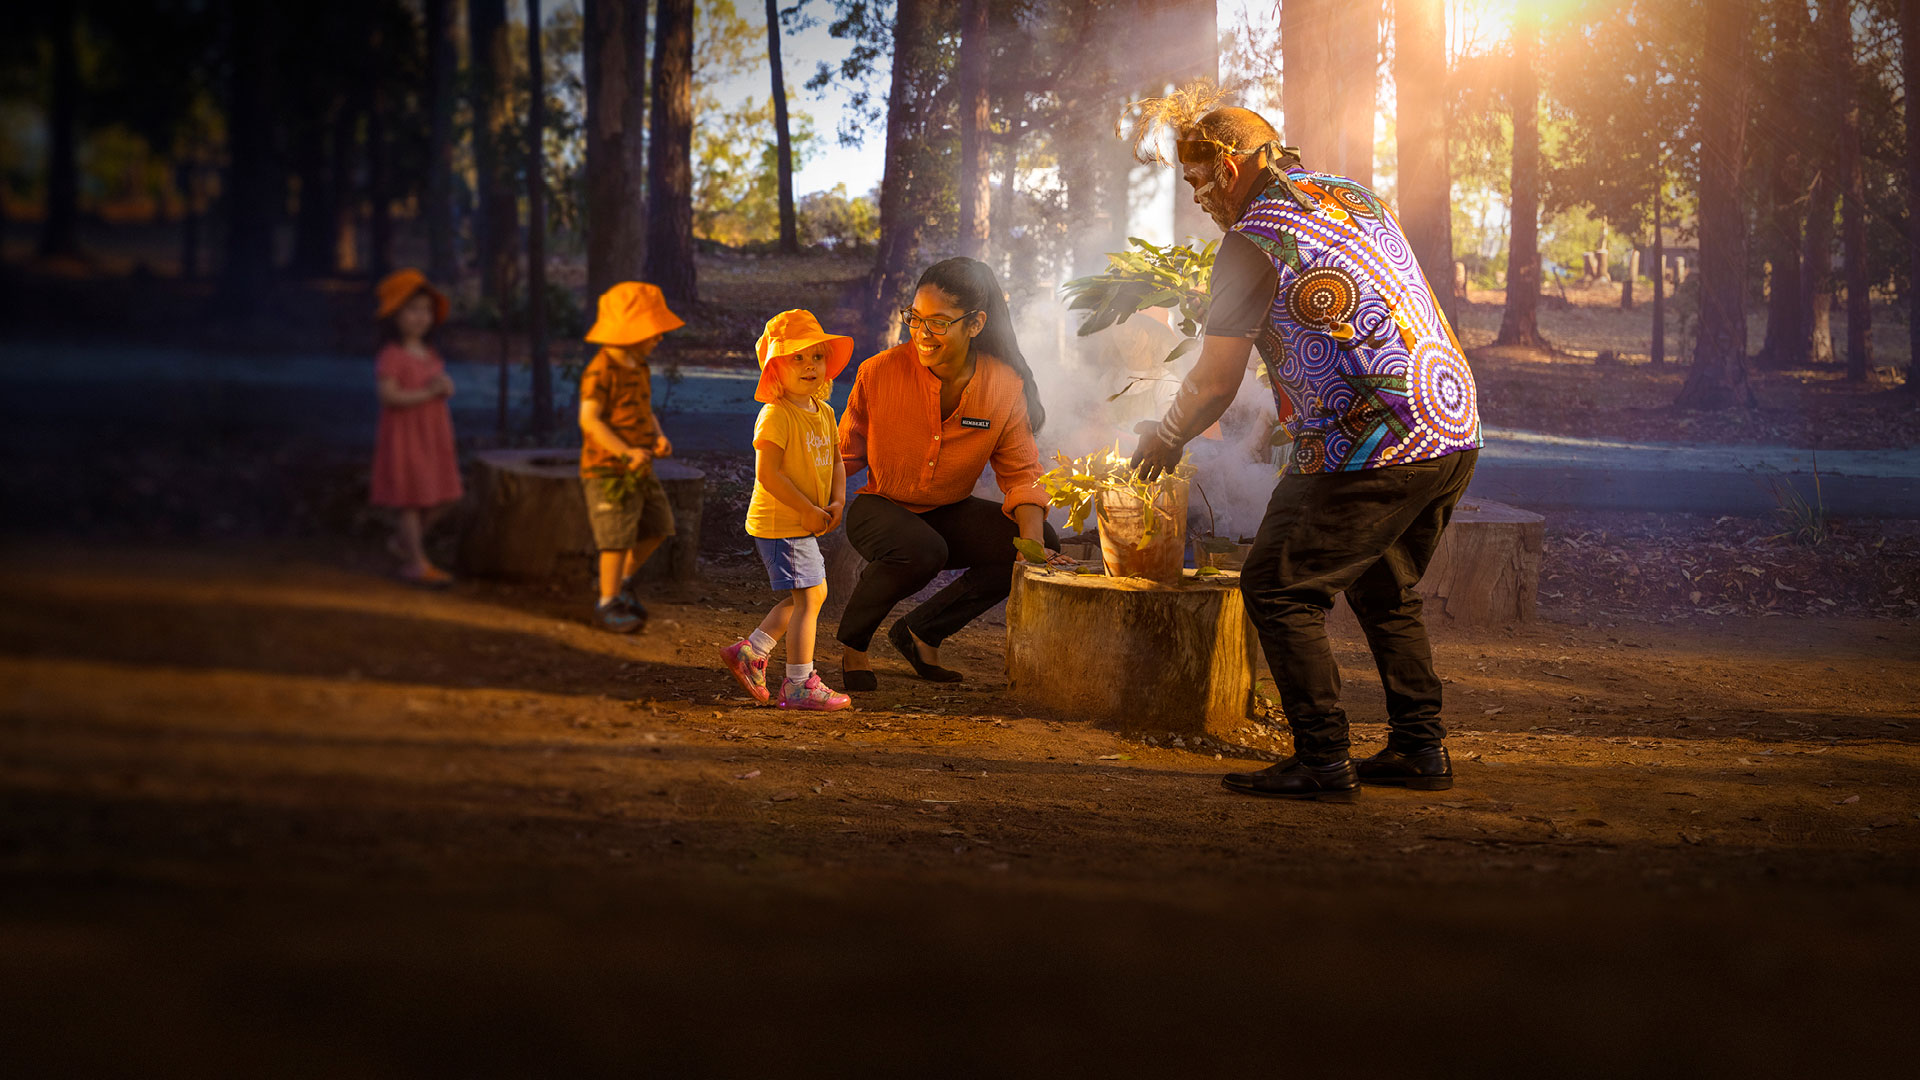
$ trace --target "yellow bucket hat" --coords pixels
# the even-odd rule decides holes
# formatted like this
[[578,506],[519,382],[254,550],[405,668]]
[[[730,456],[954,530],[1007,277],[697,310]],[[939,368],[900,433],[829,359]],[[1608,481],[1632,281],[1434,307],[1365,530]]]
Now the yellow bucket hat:
[[756,344],[756,353],[762,373],[754,396],[756,401],[768,404],[778,401],[783,396],[776,379],[772,377],[771,360],[797,354],[817,344],[825,343],[829,345],[825,379],[815,395],[823,399],[829,395],[831,381],[841,373],[850,361],[854,345],[851,337],[826,333],[814,315],[802,308],[782,312],[770,319]]
[[416,268],[403,268],[393,272],[380,281],[376,288],[377,301],[375,319],[384,319],[395,313],[419,292],[426,292],[433,301],[436,326],[446,322],[450,312],[448,297],[431,285],[426,277]]
[[615,285],[599,298],[597,319],[584,338],[587,342],[601,345],[630,346],[685,325],[684,321],[670,311],[659,288],[648,283],[628,281]]

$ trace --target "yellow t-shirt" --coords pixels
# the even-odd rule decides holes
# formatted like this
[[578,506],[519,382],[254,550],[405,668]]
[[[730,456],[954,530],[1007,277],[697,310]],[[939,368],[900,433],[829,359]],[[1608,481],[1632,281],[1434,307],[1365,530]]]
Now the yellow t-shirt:
[[[816,409],[808,414],[784,399],[763,407],[755,424],[754,445],[770,444],[783,450],[782,471],[801,493],[823,509],[830,500],[835,464],[838,460],[837,423],[833,409],[823,401],[815,401]],[[779,501],[756,480],[748,510],[746,530],[751,537],[766,539],[785,539],[813,535],[802,523],[799,512]]]

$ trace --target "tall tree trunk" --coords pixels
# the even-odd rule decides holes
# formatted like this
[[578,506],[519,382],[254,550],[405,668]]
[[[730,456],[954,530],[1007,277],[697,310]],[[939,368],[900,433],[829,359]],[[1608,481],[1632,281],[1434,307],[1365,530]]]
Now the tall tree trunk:
[[54,21],[52,39],[52,89],[48,121],[50,129],[47,204],[46,216],[38,248],[41,257],[75,256],[79,253],[78,230],[78,192],[79,182],[77,158],[80,82],[78,63],[79,4],[72,0],[55,6],[61,12]]
[[645,277],[646,205],[647,14],[644,6],[617,0],[586,0],[584,66],[586,88],[587,283],[591,301],[619,282]]
[[1334,172],[1343,150],[1335,113],[1334,69],[1336,65],[1336,40],[1344,26],[1336,16],[1336,0],[1291,0],[1280,5],[1280,40],[1283,66],[1282,103],[1285,141],[1299,149],[1306,168]]
[[376,280],[386,275],[393,266],[391,147],[388,134],[388,93],[383,72],[393,70],[388,63],[375,63],[366,129],[367,189],[369,208],[369,239],[368,270]]
[[1638,264],[1638,232],[1637,227],[1629,236],[1624,268],[1620,310],[1631,311],[1635,304],[1634,290]]
[[1768,310],[1765,338],[1753,361],[1758,368],[1780,370],[1804,363],[1808,333],[1804,321],[1803,243],[1803,197],[1806,187],[1803,133],[1807,123],[1804,49],[1811,22],[1807,4],[1793,0],[1776,4],[1774,75],[1761,92],[1766,128],[1778,133],[1769,157],[1769,206],[1765,235],[1769,253]]
[[[294,223],[293,248],[288,268],[289,275],[300,280],[331,275],[335,270],[338,221],[338,193],[332,175],[341,165],[329,166],[329,157],[340,152],[335,122],[328,122],[330,111],[317,111],[315,116],[301,118],[295,129],[293,143],[294,171],[299,183],[299,200]],[[344,102],[333,107],[344,112]]]
[[1805,251],[1802,263],[1802,283],[1801,320],[1806,329],[1807,341],[1804,352],[1807,363],[1815,365],[1830,365],[1836,361],[1831,329],[1831,314],[1834,303],[1833,244],[1836,188],[1830,162],[1815,180],[1810,191],[1805,232]]
[[869,280],[865,317],[867,339],[880,349],[899,341],[898,310],[907,298],[908,285],[924,221],[912,212],[915,195],[915,164],[921,153],[922,122],[912,84],[913,73],[922,56],[929,23],[931,0],[898,0],[893,38],[893,59],[888,109],[886,154],[880,196],[878,249]]
[[1458,304],[1452,285],[1451,187],[1446,84],[1445,0],[1395,0],[1395,78],[1397,118],[1396,134],[1400,222],[1436,301],[1450,324],[1457,324]]
[[326,273],[355,273],[361,269],[359,249],[359,203],[354,183],[354,154],[358,140],[359,122],[365,111],[356,92],[338,108],[332,132],[331,170],[329,174],[329,206],[333,215],[333,239]]
[[1916,102],[1916,94],[1920,94],[1920,5],[1905,2],[1900,9],[1899,24],[1902,46],[1903,87],[1905,104],[1904,125],[1904,144],[1906,171],[1907,224],[1910,267],[1908,289],[1910,355],[1906,374],[1905,389],[1916,402],[1920,402],[1920,115],[1920,102]]
[[1011,272],[1011,255],[1009,239],[1013,220],[1013,209],[1018,180],[1018,142],[1020,125],[1023,121],[1022,104],[1016,95],[1010,106],[1014,111],[1010,119],[1010,132],[1005,138],[997,140],[998,168],[999,181],[994,184],[991,196],[989,254],[997,274],[1004,280]]
[[958,254],[985,261],[988,257],[989,219],[991,213],[990,158],[990,106],[987,81],[989,52],[989,0],[961,0],[961,41],[958,72],[960,137]]
[[1709,410],[1754,406],[1755,398],[1747,377],[1745,303],[1746,239],[1741,186],[1743,152],[1748,117],[1750,40],[1753,23],[1753,0],[1706,0],[1706,36],[1701,65],[1700,227],[1699,329],[1690,370],[1675,405],[1682,408]]
[[[1189,72],[1179,78],[1180,83],[1196,77],[1219,81],[1217,5],[1214,0],[1188,0],[1188,15],[1180,21],[1191,28],[1192,37],[1186,47],[1195,58]],[[1220,232],[1219,228],[1193,200],[1185,184],[1179,181],[1176,174],[1173,218],[1175,243],[1181,243],[1192,237],[1211,238]]]
[[1541,273],[1538,233],[1540,155],[1538,125],[1538,89],[1534,61],[1539,25],[1537,9],[1525,0],[1516,13],[1512,39],[1513,46],[1511,103],[1513,132],[1511,190],[1511,224],[1505,305],[1496,344],[1544,348],[1550,347],[1539,331],[1537,313]]
[[552,431],[554,415],[551,367],[549,363],[546,320],[546,239],[547,225],[544,140],[546,116],[545,79],[542,44],[543,21],[540,0],[526,0],[528,31],[529,104],[527,143],[528,255],[528,327],[532,391],[532,430],[535,437],[545,439]]
[[1662,196],[1665,185],[1664,172],[1665,166],[1662,160],[1661,169],[1663,174],[1655,188],[1653,204],[1653,234],[1652,257],[1654,263],[1652,277],[1653,297],[1650,342],[1650,364],[1657,368],[1664,366],[1666,357],[1665,340],[1665,291],[1664,201]]
[[766,0],[773,105],[775,115],[776,135],[778,208],[780,233],[779,251],[794,255],[799,250],[793,191],[793,165],[787,97],[783,72],[781,34],[777,0]]
[[693,0],[659,0],[656,12],[649,156],[649,203],[646,272],[649,280],[660,287],[668,300],[688,304],[697,298],[692,221],[691,139],[693,118],[691,84],[693,45]]
[[274,5],[232,4],[229,26],[231,64],[228,89],[228,172],[223,189],[225,234],[219,305],[224,314],[247,322],[259,319],[273,269],[273,232],[278,220],[282,192],[271,145],[273,105],[268,99],[270,91],[269,59],[277,45]]
[[510,125],[511,96],[507,92],[507,80],[512,67],[508,34],[506,0],[468,0],[469,62],[473,92],[474,152],[478,208],[476,223],[482,294],[494,303],[504,319],[510,306],[518,227],[516,200],[505,169],[506,130]]
[[1844,245],[1848,326],[1846,364],[1847,379],[1853,382],[1866,382],[1872,367],[1870,288],[1865,219],[1865,186],[1861,158],[1860,106],[1856,85],[1850,0],[1837,0],[1834,8],[1838,80],[1833,87],[1840,97],[1839,172],[1842,203],[1842,237]]
[[1336,39],[1344,55],[1333,71],[1335,80],[1335,108],[1340,150],[1337,166],[1331,170],[1370,188],[1373,181],[1374,136],[1379,86],[1379,41],[1383,0],[1347,0],[1339,15],[1346,30]]
[[1834,297],[1833,252],[1835,204],[1839,196],[1839,130],[1844,122],[1838,84],[1848,64],[1838,50],[1840,14],[1835,4],[1824,5],[1812,35],[1814,39],[1813,78],[1806,80],[1809,114],[1807,155],[1814,172],[1805,218],[1800,320],[1807,338],[1805,361],[1815,365],[1830,365],[1836,360],[1830,324]]
[[453,212],[453,151],[454,80],[456,60],[451,0],[425,0],[425,25],[428,53],[429,170],[425,211],[429,243],[429,276],[443,288],[455,286],[460,278]]

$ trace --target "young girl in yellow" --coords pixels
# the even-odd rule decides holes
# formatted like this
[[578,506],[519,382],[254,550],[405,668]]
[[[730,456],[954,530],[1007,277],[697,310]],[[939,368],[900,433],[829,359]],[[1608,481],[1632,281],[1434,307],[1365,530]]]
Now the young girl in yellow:
[[810,312],[792,309],[770,319],[756,347],[762,375],[754,397],[764,405],[755,424],[756,475],[746,526],[767,568],[772,589],[788,593],[749,636],[722,650],[721,661],[755,700],[764,703],[771,699],[766,677],[768,658],[777,640],[787,634],[786,668],[778,699],[779,707],[823,711],[847,708],[850,698],[827,687],[814,669],[813,657],[818,617],[827,595],[825,563],[816,539],[839,526],[846,506],[846,475],[838,449],[836,415],[827,403],[832,381],[847,365],[854,345],[850,337],[827,334]]

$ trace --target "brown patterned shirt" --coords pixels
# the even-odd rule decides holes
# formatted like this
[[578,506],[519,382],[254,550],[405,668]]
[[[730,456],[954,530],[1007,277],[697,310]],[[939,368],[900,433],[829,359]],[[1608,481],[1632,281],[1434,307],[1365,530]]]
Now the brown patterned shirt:
[[[630,367],[614,358],[603,348],[581,374],[580,401],[598,401],[601,417],[615,433],[630,446],[651,450],[659,431],[651,406],[650,366],[644,360]],[[620,476],[628,471],[626,460],[608,450],[589,435],[583,439],[580,470],[582,476]]]

